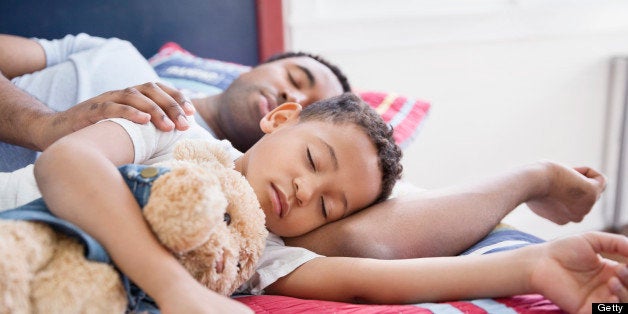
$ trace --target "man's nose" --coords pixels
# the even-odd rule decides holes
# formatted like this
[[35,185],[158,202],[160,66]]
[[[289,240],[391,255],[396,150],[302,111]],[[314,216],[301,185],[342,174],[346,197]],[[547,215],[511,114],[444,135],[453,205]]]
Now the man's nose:
[[291,91],[286,91],[280,94],[280,99],[279,103],[281,104],[287,102],[293,102],[298,103],[304,106],[310,104],[311,102],[305,94],[299,91],[293,90]]

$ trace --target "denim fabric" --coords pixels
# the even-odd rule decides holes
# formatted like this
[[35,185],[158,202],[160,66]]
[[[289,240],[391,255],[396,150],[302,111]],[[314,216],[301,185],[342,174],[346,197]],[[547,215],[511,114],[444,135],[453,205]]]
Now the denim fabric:
[[11,172],[24,167],[30,164],[34,163],[37,156],[37,152],[29,149],[0,142],[0,172]]
[[[40,198],[29,203],[13,209],[0,212],[0,219],[20,220],[41,222],[49,224],[55,230],[76,239],[84,245],[86,258],[93,261],[107,263],[111,263],[109,256],[102,246],[93,238],[81,229],[69,222],[55,216],[49,210],[43,200]],[[132,164],[119,167],[120,172],[141,207],[145,205],[149,199],[151,186],[154,181],[162,175],[168,172],[168,168]],[[121,278],[126,291],[129,303],[127,311],[132,313],[145,311],[149,313],[160,313],[154,301],[149,297],[123,274],[121,274]],[[155,168],[154,171],[141,172],[147,168]],[[150,173],[150,176],[146,177],[145,173]]]
[[[119,167],[119,170],[137,201],[140,207],[144,207],[148,201],[150,194],[150,190],[152,186],[152,183],[162,175],[170,171],[168,168],[133,164],[130,164]],[[148,177],[144,177],[141,172],[148,168],[154,168],[158,171],[154,176]]]
[[0,212],[0,219],[19,220],[41,222],[46,223],[56,231],[77,239],[85,248],[85,255],[87,259],[104,263],[111,263],[110,258],[104,249],[96,240],[76,226],[69,222],[55,216],[49,211],[42,198],[40,198],[14,209]]

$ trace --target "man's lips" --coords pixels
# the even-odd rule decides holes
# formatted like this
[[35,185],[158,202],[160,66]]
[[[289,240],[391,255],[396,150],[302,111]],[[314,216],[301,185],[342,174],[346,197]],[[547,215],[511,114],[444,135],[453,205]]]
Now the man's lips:
[[258,104],[259,106],[260,113],[262,117],[272,110],[277,107],[277,103],[275,99],[274,98],[263,93],[261,93],[260,96],[260,100]]

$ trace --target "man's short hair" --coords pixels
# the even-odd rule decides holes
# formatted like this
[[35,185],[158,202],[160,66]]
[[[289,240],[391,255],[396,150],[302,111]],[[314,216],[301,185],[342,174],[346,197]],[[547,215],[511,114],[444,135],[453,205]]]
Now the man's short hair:
[[320,56],[305,52],[285,52],[273,55],[260,64],[268,63],[282,59],[294,57],[308,57],[313,59],[319,62],[329,68],[339,81],[343,89],[343,92],[350,92],[351,88],[347,78],[345,74],[335,65],[326,60]]
[[402,151],[393,138],[393,129],[385,123],[381,116],[358,96],[352,93],[344,93],[344,94],[315,102],[303,108],[299,116],[299,122],[316,121],[330,122],[334,124],[343,124],[347,123],[356,125],[363,130],[377,149],[379,166],[382,173],[382,188],[380,194],[377,198],[374,203],[378,203],[387,199],[391,194],[396,181],[401,177],[402,169],[401,161],[402,155]]

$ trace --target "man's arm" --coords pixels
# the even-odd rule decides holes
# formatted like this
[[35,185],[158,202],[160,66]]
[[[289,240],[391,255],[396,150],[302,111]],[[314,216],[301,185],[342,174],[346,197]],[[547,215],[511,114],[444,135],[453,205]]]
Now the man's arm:
[[352,256],[390,259],[456,255],[484,237],[509,213],[520,204],[527,202],[536,213],[557,223],[563,224],[569,221],[580,221],[590,210],[606,186],[604,177],[590,168],[571,169],[559,164],[550,162],[537,162],[476,183],[442,190],[427,191],[386,201],[341,220],[324,226],[301,237],[284,239],[287,245],[304,247],[326,256]]
[[[35,41],[20,37],[0,34],[0,141],[22,146],[41,151],[59,138],[76,130],[105,118],[122,117],[137,123],[146,123],[151,120],[160,130],[167,131],[176,128],[182,130],[187,128],[187,124],[179,117],[184,114],[193,114],[194,108],[181,93],[165,86],[152,84],[140,90],[148,98],[125,97],[126,90],[105,94],[110,97],[99,96],[84,102],[65,112],[56,113],[38,100],[13,85],[9,80],[15,77],[44,69],[46,65],[46,58],[43,48]],[[154,94],[157,98],[151,99]]]
[[46,117],[52,115],[53,111],[33,97],[17,88],[0,72],[0,141],[18,145],[35,150],[43,150],[47,145],[41,138],[45,124],[42,120]]
[[266,288],[266,292],[303,298],[349,302],[391,304],[446,301],[509,296],[521,294],[540,293],[571,314],[590,312],[592,302],[627,302],[628,268],[624,265],[599,257],[602,252],[628,257],[628,240],[624,236],[599,233],[588,233],[580,236],[575,236],[510,251],[478,256],[437,257],[400,260],[386,260],[338,257],[323,257],[314,259],[302,265],[294,271]]
[[104,122],[90,126],[71,134],[56,142],[43,152],[35,165],[35,173],[38,185],[47,204],[54,214],[75,224],[90,234],[104,246],[117,266],[146,292],[154,298],[165,313],[193,313],[210,312],[217,307],[222,307],[226,312],[246,310],[243,305],[213,292],[200,285],[157,240],[143,218],[141,210],[117,169],[117,165],[132,162],[134,149],[130,138],[121,126],[112,122]]

